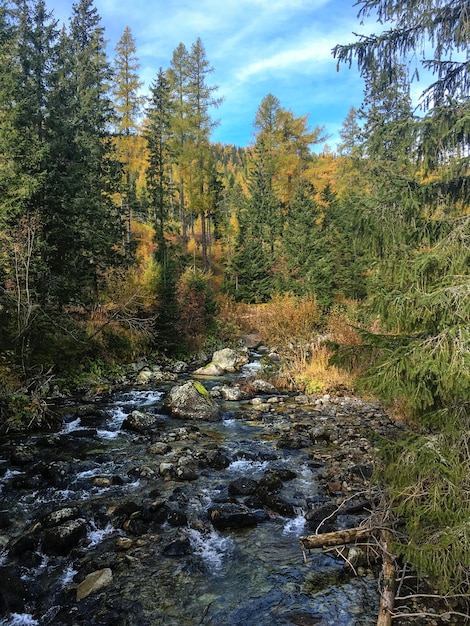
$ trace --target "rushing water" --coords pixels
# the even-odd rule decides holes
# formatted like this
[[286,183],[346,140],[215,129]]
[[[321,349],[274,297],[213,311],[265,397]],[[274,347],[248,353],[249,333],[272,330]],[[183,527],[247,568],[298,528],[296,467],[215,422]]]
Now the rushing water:
[[[1,533],[0,575],[5,575],[12,560],[11,539],[21,537],[47,513],[65,506],[77,506],[86,522],[87,534],[80,548],[63,557],[43,554],[40,546],[19,564],[25,586],[40,588],[22,606],[0,616],[1,626],[95,624],[122,624],[179,626],[203,624],[217,626],[279,626],[291,624],[349,626],[374,624],[378,597],[373,576],[354,577],[345,571],[343,562],[324,554],[312,554],[305,561],[297,538],[306,531],[304,512],[317,493],[316,474],[306,450],[281,450],[276,444],[276,435],[286,429],[293,417],[290,410],[253,413],[250,405],[225,403],[223,419],[216,423],[198,423],[197,437],[182,437],[185,424],[160,413],[165,390],[134,390],[118,393],[100,404],[100,413],[91,418],[72,408],[65,416],[61,432],[32,436],[22,443],[35,451],[33,462],[12,467],[8,456],[19,441],[4,441],[0,446],[0,485],[1,509],[8,512],[10,523]],[[209,523],[208,508],[227,499],[227,485],[239,476],[259,480],[271,469],[295,471],[295,478],[285,482],[280,494],[294,506],[294,518],[266,511],[259,524],[248,529],[218,531]],[[159,419],[159,438],[170,443],[172,450],[223,449],[229,464],[221,469],[203,468],[195,480],[178,482],[161,477],[158,466],[166,457],[149,454],[149,439],[121,430],[124,419],[134,409],[150,412]],[[127,529],[108,512],[122,503],[147,501],[151,497],[173,503],[187,516],[187,523],[173,527],[166,522],[152,532],[132,534],[133,548],[125,555],[114,548],[117,539],[127,536]],[[94,569],[110,566],[113,571],[113,584],[85,601],[91,612],[86,620],[73,594],[80,568]],[[182,556],[165,556],[162,546],[175,539],[186,539],[189,547]],[[113,618],[110,606],[117,607],[118,618]],[[255,363],[243,373],[258,369]]]

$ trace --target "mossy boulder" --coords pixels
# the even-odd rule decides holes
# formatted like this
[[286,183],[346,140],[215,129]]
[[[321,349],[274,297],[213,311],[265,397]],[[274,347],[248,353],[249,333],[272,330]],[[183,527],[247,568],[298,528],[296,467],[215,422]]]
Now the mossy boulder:
[[188,381],[182,385],[173,387],[168,394],[164,402],[164,409],[178,419],[216,421],[221,419],[221,412],[218,406],[204,386],[200,382]]

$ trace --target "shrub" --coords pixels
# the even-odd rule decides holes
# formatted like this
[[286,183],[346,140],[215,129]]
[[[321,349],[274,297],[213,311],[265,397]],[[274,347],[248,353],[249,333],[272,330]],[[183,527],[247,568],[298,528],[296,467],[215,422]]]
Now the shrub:
[[176,324],[176,329],[180,334],[189,350],[193,351],[201,348],[204,343],[214,321],[214,316],[217,308],[210,285],[210,274],[205,273],[198,269],[187,268],[178,281],[176,287],[176,297],[178,309],[178,318]]

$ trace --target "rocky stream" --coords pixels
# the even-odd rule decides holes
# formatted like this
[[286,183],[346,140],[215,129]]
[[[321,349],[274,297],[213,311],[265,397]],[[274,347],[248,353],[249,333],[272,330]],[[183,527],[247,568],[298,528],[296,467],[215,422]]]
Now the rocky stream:
[[[259,351],[232,366],[218,365],[196,373],[181,362],[169,370],[140,366],[132,384],[99,396],[62,400],[55,407],[62,417],[62,426],[53,432],[7,433],[0,440],[0,625],[190,626],[375,625],[379,596],[376,572],[356,553],[341,557],[337,552],[313,552],[304,558],[299,542],[300,535],[357,526],[367,515],[371,496],[369,483],[378,438],[394,436],[399,428],[377,405],[349,397],[315,397],[281,393],[264,380]],[[190,394],[181,399],[182,389]]]

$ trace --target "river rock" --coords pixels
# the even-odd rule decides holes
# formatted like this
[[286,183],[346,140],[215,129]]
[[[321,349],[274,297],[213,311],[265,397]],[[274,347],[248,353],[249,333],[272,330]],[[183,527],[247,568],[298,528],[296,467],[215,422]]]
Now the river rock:
[[17,445],[12,452],[10,460],[13,465],[23,466],[34,461],[37,455],[37,451],[34,446],[22,445]]
[[158,419],[153,415],[149,413],[134,410],[125,418],[122,424],[123,429],[142,434],[148,433],[155,430],[158,425]]
[[212,363],[216,364],[225,371],[230,372],[234,372],[240,369],[243,365],[247,364],[249,360],[246,354],[241,354],[229,348],[225,348],[214,353],[212,357]]
[[54,511],[48,514],[43,518],[42,523],[47,527],[54,527],[69,521],[75,519],[79,516],[79,510],[75,507],[65,507]]
[[230,465],[230,460],[222,450],[218,449],[209,450],[204,453],[203,458],[200,459],[200,464],[203,466],[207,466],[213,469],[220,470],[224,469]]
[[294,517],[295,513],[293,505],[284,499],[276,493],[271,492],[264,488],[259,488],[257,491],[257,495],[263,504],[265,506],[269,509],[287,517]]
[[201,367],[194,371],[194,375],[199,376],[214,377],[218,377],[222,376],[225,372],[223,368],[216,364],[212,362],[202,367]]
[[155,442],[149,446],[148,450],[147,450],[149,454],[156,455],[164,455],[170,452],[171,452],[172,448],[171,447],[168,443],[159,441]]
[[180,539],[176,539],[167,544],[163,549],[163,553],[165,556],[174,557],[185,556],[191,553],[191,549],[190,542],[188,538],[182,538]]
[[240,528],[255,527],[258,522],[257,516],[244,505],[238,504],[227,503],[211,507],[208,511],[208,514],[214,528],[221,530],[229,528],[235,529]]
[[206,389],[201,383],[193,381],[188,381],[182,385],[173,387],[165,398],[164,405],[164,409],[179,419],[202,420],[215,421],[221,419],[221,411],[217,404]]
[[255,379],[252,381],[252,385],[257,392],[262,393],[268,394],[271,393],[277,393],[277,388],[269,382],[262,379]]
[[257,481],[248,477],[240,477],[229,483],[228,490],[229,494],[234,495],[243,495],[241,496],[251,495],[255,493],[258,487]]
[[98,591],[103,588],[113,583],[113,575],[110,568],[105,568],[88,574],[84,580],[77,586],[76,597],[77,601],[80,601],[89,595]]
[[83,520],[75,519],[66,522],[55,527],[46,529],[43,536],[43,549],[46,554],[57,555],[66,555],[73,549],[86,534],[86,525]]
[[219,394],[222,399],[228,401],[240,401],[244,400],[248,398],[248,394],[242,390],[239,386],[222,385],[218,389]]

